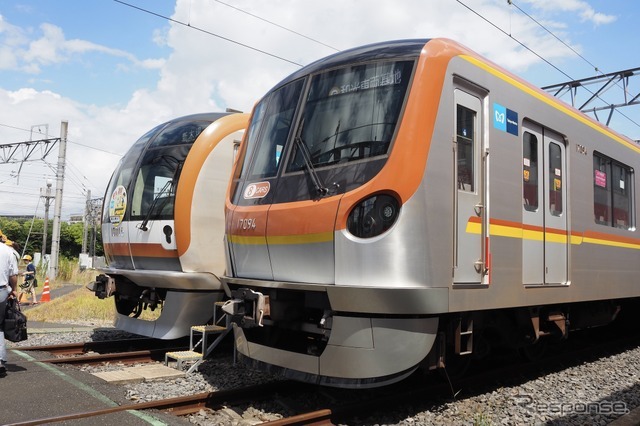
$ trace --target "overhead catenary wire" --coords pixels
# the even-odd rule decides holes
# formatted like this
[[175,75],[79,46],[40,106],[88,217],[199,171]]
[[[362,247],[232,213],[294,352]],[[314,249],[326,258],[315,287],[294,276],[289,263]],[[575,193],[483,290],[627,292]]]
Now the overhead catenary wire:
[[[67,142],[76,145],[80,146],[105,153],[107,153],[116,156],[122,157],[123,154],[103,149],[103,148],[96,147],[84,144],[68,139],[67,138]],[[0,123],[0,126],[13,129],[22,131],[32,133],[32,130],[10,125],[4,123]],[[45,134],[39,131],[33,133],[39,134],[45,136]],[[0,145],[4,145],[1,142]]]
[[[518,39],[478,12],[466,4],[461,0],[454,0],[458,3],[496,29],[517,43],[522,47],[540,59],[566,77],[571,80],[576,80],[574,78],[537,52]],[[616,110],[616,112],[640,128],[640,124],[621,112]],[[604,102],[607,102],[592,91],[585,87],[585,90]],[[511,0],[506,1],[511,4]]]
[[204,29],[190,24],[190,23],[181,21],[143,8],[126,2],[121,0],[112,0],[121,4],[143,12],[166,20],[173,23],[180,25],[226,41],[263,54],[283,61],[300,67],[304,66],[304,65],[275,54],[254,47]]
[[237,7],[224,2],[220,0],[212,0],[218,3],[253,17],[267,23],[299,36],[316,43],[326,47],[335,51],[340,51],[340,49],[334,47],[323,42],[308,36],[279,24],[244,10]]
[[[521,8],[512,0],[507,0],[508,4],[513,6],[535,23],[541,28],[558,41],[593,68],[595,73],[605,77],[606,75],[598,66],[594,64],[555,34],[549,29]],[[622,116],[640,128],[640,124],[616,108],[615,111]],[[606,103],[606,101],[583,86],[585,90],[593,95],[596,95],[597,98]],[[619,82],[615,82],[613,83],[625,92],[625,88],[620,86]],[[571,80],[575,80],[572,77]]]

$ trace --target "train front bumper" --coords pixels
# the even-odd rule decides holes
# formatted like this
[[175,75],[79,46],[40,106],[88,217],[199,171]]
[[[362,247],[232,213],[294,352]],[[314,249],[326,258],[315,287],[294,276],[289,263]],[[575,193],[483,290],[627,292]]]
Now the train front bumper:
[[[399,381],[411,374],[430,351],[438,333],[438,315],[448,309],[448,288],[395,288],[351,287],[222,278],[225,290],[231,299],[227,311],[234,319],[235,344],[242,361],[259,369],[278,373],[292,379],[324,385],[351,388],[359,388],[379,386]],[[287,292],[325,293],[328,304],[320,321],[318,315],[313,322],[271,321],[269,315],[271,310],[268,294],[274,295],[274,290]],[[299,340],[323,340],[320,350],[316,343],[308,343],[305,351],[304,343],[286,342],[270,343],[270,339],[260,335],[276,335],[292,330],[308,332],[306,336],[300,335]]]

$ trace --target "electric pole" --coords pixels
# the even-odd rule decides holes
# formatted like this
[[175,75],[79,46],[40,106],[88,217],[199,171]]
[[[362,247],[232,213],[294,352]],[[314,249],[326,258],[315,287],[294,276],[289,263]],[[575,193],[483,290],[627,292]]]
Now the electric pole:
[[82,253],[87,254],[87,236],[88,232],[89,222],[92,218],[91,205],[91,191],[87,189],[87,195],[83,227],[83,236],[82,249]]
[[49,179],[47,179],[46,184],[46,189],[40,187],[40,196],[45,199],[45,208],[43,228],[43,238],[41,254],[41,262],[44,262],[46,254],[47,248],[48,223],[50,203],[52,198],[55,198],[51,194],[52,181]]
[[68,125],[67,121],[61,121],[60,140],[56,178],[55,208],[52,235],[52,242],[51,257],[49,265],[49,276],[54,280],[57,276],[58,270],[60,242],[60,223],[62,207],[62,200],[65,171]]

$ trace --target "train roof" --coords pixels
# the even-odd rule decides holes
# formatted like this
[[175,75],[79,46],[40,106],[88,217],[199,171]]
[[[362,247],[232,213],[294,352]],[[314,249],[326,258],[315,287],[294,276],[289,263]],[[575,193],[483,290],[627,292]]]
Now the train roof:
[[290,82],[323,69],[339,67],[346,64],[388,59],[409,58],[418,58],[426,44],[432,41],[442,43],[446,48],[446,56],[465,56],[476,65],[492,73],[497,73],[514,85],[549,104],[553,105],[562,112],[567,114],[637,152],[640,152],[640,147],[629,138],[621,134],[553,96],[527,81],[519,77],[467,47],[453,40],[445,38],[425,38],[421,39],[413,39],[389,41],[370,44],[342,51],[318,60],[293,73],[281,81],[271,89],[269,93]]
[[322,69],[338,67],[344,64],[402,57],[413,58],[417,58],[420,54],[424,45],[431,39],[410,39],[406,40],[400,40],[381,42],[353,48],[342,51],[318,60],[304,67],[290,75],[275,86],[273,90],[289,82]]
[[164,123],[165,124],[181,121],[200,121],[198,120],[206,121],[204,120],[211,121],[215,121],[221,118],[230,114],[225,112],[210,112],[206,113],[200,113],[183,116],[172,119]]

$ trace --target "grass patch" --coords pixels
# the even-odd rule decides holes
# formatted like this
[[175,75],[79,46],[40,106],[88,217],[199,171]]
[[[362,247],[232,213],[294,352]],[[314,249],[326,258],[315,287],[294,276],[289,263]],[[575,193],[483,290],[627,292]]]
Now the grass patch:
[[112,321],[115,317],[115,305],[112,298],[101,300],[97,298],[94,294],[83,286],[79,286],[70,293],[60,297],[52,298],[50,302],[47,302],[32,308],[26,314],[29,319],[34,321],[53,322],[82,321],[98,321],[103,322]]
[[[113,322],[116,316],[115,302],[113,297],[102,299],[97,298],[94,293],[86,288],[87,284],[95,279],[98,272],[94,270],[87,270],[81,271],[77,268],[54,280],[49,280],[49,290],[57,289],[63,286],[76,286],[77,288],[65,295],[57,297],[51,297],[51,300],[31,308],[26,313],[29,320],[47,322],[71,322],[75,321],[108,322]],[[154,311],[146,310],[141,314],[140,319],[151,321],[157,319],[161,312],[161,308]],[[36,289],[37,299],[40,301],[46,277],[42,275],[42,279],[38,278],[38,285]],[[27,295],[27,300],[30,300],[30,295]]]

